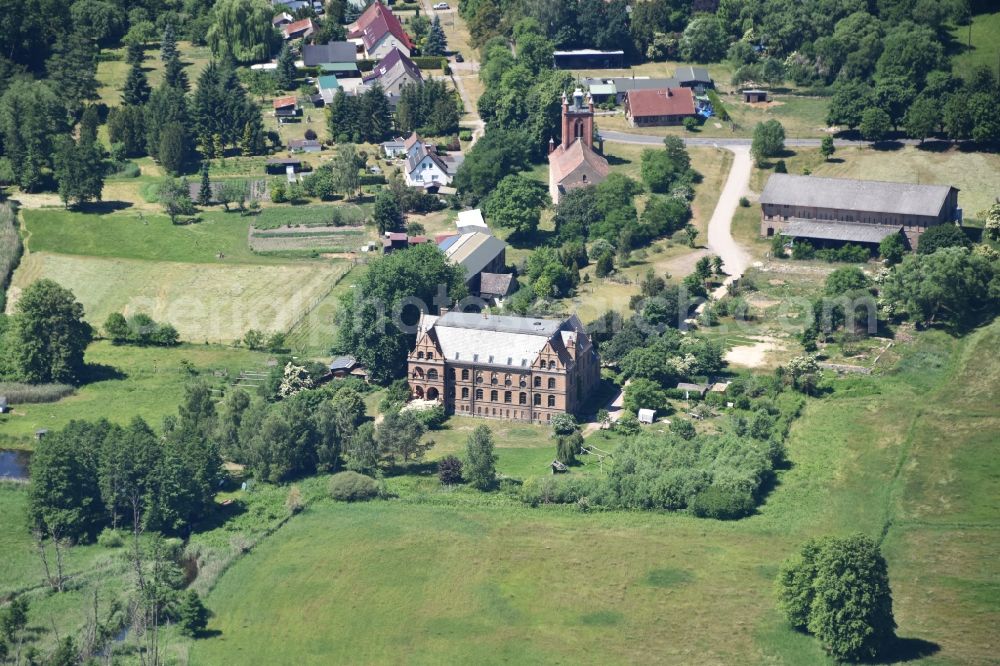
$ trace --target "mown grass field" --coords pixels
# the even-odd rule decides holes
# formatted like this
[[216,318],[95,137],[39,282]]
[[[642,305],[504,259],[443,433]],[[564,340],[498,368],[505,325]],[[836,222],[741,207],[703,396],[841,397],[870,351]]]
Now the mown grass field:
[[252,218],[219,211],[207,212],[200,224],[173,226],[164,215],[134,216],[122,213],[96,215],[46,209],[25,211],[25,227],[29,252],[14,275],[11,292],[14,301],[20,290],[39,278],[49,278],[71,289],[83,305],[89,322],[100,327],[110,312],[145,312],[157,320],[174,324],[183,340],[194,342],[239,340],[250,327],[270,332],[291,330],[333,287],[352,265],[344,260],[292,260],[286,257],[257,255],[248,248],[247,234]]
[[814,640],[788,629],[775,608],[771,589],[778,564],[809,536],[862,531],[885,540],[900,636],[909,639],[902,654],[929,664],[991,664],[1000,645],[993,628],[1000,619],[1000,572],[989,563],[998,544],[998,417],[995,411],[1000,365],[990,352],[1000,341],[1000,323],[960,340],[933,331],[897,348],[897,369],[883,376],[835,381],[832,394],[810,402],[789,438],[789,466],[757,516],[734,523],[703,521],[680,515],[617,513],[582,514],[569,508],[530,509],[464,492],[433,491],[365,505],[318,504],[285,527],[226,574],[209,598],[215,637],[196,641],[191,652],[191,664],[352,662],[691,663],[827,664]]
[[286,331],[296,325],[313,304],[325,297],[333,284],[350,266],[345,262],[282,264],[242,264],[222,265],[94,257],[33,252],[24,259],[14,278],[11,291],[13,297],[36,279],[49,278],[70,289],[84,306],[87,320],[100,327],[111,312],[145,312],[158,321],[171,323],[179,332],[182,340],[193,342],[227,342],[240,339],[251,327],[265,332]]
[[237,263],[270,264],[281,263],[282,259],[258,255],[249,250],[247,236],[253,217],[241,217],[238,212],[227,213],[214,211],[203,214],[201,223],[187,225],[173,225],[165,215],[155,214],[136,215],[125,213],[99,215],[52,209],[23,211],[29,251],[167,262],[203,263],[221,265]]

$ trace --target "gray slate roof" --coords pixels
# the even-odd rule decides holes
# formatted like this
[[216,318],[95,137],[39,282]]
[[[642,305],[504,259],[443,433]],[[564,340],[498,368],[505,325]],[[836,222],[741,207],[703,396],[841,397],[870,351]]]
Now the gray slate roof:
[[510,292],[513,279],[513,274],[482,273],[480,277],[480,294],[494,294],[501,297],[506,296]]
[[769,179],[760,197],[761,204],[792,205],[803,207],[927,216],[938,216],[952,188],[944,185],[922,185],[906,183],[830,178],[784,174],[772,174]]
[[311,67],[327,63],[337,63],[341,62],[352,63],[356,61],[357,55],[357,48],[352,42],[329,42],[328,44],[316,45],[303,45],[302,50],[303,65]]
[[456,312],[450,312],[433,320],[427,315],[421,318],[421,330],[431,330],[436,338],[445,359],[503,366],[526,368],[530,366],[547,343],[563,327],[564,321]]
[[340,356],[334,359],[330,364],[330,371],[347,370],[352,370],[357,364],[355,357],[348,355]]
[[678,68],[675,73],[676,78],[683,82],[687,82],[691,81],[698,82],[713,82],[706,68],[702,67],[683,66]]
[[790,237],[865,243],[878,243],[888,236],[898,233],[902,230],[902,225],[883,225],[864,223],[840,222],[819,222],[800,220],[791,220],[781,234]]

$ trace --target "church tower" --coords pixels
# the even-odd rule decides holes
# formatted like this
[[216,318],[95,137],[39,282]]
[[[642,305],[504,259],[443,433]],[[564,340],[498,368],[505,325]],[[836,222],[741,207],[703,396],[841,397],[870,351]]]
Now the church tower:
[[578,87],[573,94],[573,101],[571,106],[564,92],[562,102],[562,149],[568,149],[576,139],[581,139],[588,148],[593,149],[594,105],[589,93],[584,103],[584,93]]

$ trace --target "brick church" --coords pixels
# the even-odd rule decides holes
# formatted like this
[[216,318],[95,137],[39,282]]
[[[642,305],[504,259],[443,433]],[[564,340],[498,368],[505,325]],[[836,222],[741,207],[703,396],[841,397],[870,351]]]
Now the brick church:
[[572,106],[564,93],[562,100],[561,123],[562,140],[558,145],[550,138],[549,153],[549,191],[553,204],[558,204],[562,195],[572,189],[602,182],[610,172],[607,160],[594,149],[594,104],[592,98],[588,95],[585,103],[583,91],[578,88],[574,91]]
[[556,413],[577,413],[598,384],[600,376],[599,357],[580,320],[575,316],[560,320],[491,315],[486,313],[447,312],[441,316],[423,315],[420,321],[416,345],[408,357],[408,378],[411,394],[415,399],[438,400],[453,414],[547,424]]

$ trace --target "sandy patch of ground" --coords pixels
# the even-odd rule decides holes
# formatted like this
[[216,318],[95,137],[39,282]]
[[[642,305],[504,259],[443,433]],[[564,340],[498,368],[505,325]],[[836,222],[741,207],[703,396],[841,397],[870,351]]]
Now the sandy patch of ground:
[[766,337],[757,337],[754,345],[743,345],[734,347],[726,353],[725,360],[730,364],[750,368],[755,368],[765,366],[767,353],[784,349],[777,339]]
[[21,208],[34,209],[49,207],[63,207],[63,203],[57,194],[51,193],[31,193],[19,192],[10,198],[17,202]]

